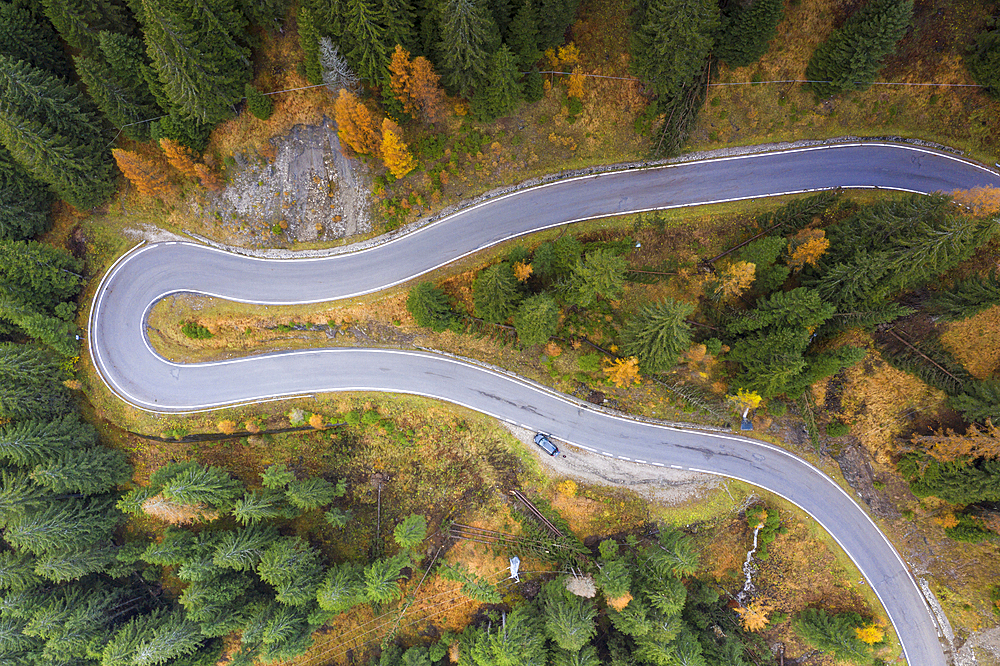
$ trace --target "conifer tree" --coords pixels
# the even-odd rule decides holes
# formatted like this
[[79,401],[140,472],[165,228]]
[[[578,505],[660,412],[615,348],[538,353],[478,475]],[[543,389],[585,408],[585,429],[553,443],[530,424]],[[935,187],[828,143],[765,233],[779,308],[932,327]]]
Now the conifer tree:
[[256,490],[246,494],[233,505],[232,513],[237,521],[244,525],[255,524],[261,521],[276,518],[293,518],[301,513],[289,504],[284,492],[266,489],[261,491]]
[[335,103],[335,119],[338,129],[339,138],[358,154],[368,154],[379,157],[381,147],[380,124],[376,127],[374,119],[368,108],[351,93],[345,89],[341,89]]
[[411,514],[394,527],[394,539],[397,544],[402,550],[407,551],[414,550],[423,542],[427,535],[427,522],[425,517],[417,514]]
[[386,166],[395,178],[402,178],[416,167],[416,162],[402,138],[402,129],[387,116],[382,122],[381,132],[382,138],[381,153]]
[[18,298],[0,292],[0,319],[11,322],[24,333],[42,343],[64,357],[73,357],[79,353],[78,328],[71,320],[75,313],[75,308],[67,302],[56,307],[56,316],[50,316],[39,308]]
[[714,51],[714,56],[731,67],[746,67],[759,60],[767,51],[771,41],[775,35],[777,26],[783,18],[783,2],[779,0],[755,0],[747,6],[737,2],[729,3],[723,12],[720,31]]
[[98,33],[103,30],[113,30],[125,33],[131,32],[135,26],[134,19],[125,4],[116,0],[40,0],[45,13],[63,39],[73,47],[87,53],[96,49],[98,44]]
[[482,83],[487,75],[490,56],[499,47],[500,39],[499,31],[486,5],[485,0],[442,0],[440,8],[441,31],[442,39],[438,46],[440,53],[440,63],[445,83],[449,88],[465,95]]
[[404,567],[409,565],[409,559],[407,555],[403,554],[392,558],[377,560],[366,568],[363,575],[364,581],[364,593],[367,600],[372,603],[385,603],[399,596],[399,586],[397,582]]
[[39,68],[57,76],[68,79],[72,70],[51,23],[41,12],[41,6],[24,3],[11,2],[0,4],[0,53],[13,59],[30,63]]
[[849,612],[833,615],[822,609],[810,608],[803,611],[793,619],[792,626],[797,634],[808,644],[825,652],[830,652],[838,661],[852,661],[858,663],[870,663],[872,655],[872,647],[859,639],[853,629],[864,626],[864,620],[857,613]]
[[955,321],[967,318],[996,305],[1000,305],[1000,274],[995,270],[985,277],[974,275],[955,283],[950,289],[937,292],[931,296],[927,303],[928,309],[949,321]]
[[8,524],[4,539],[17,548],[37,554],[86,548],[98,542],[107,540],[122,518],[121,514],[113,510],[114,498],[107,496],[96,496],[87,498],[70,498],[51,501],[44,505],[34,508],[15,518]]
[[517,332],[518,338],[522,345],[527,346],[542,344],[548,341],[557,331],[559,319],[559,309],[555,300],[551,295],[543,293],[525,299],[519,306],[514,316],[514,325]]
[[331,503],[335,499],[344,495],[345,490],[344,486],[332,483],[323,479],[314,477],[306,480],[296,480],[289,483],[285,492],[289,502],[298,509],[305,511],[312,510]]
[[470,650],[471,659],[476,666],[546,666],[545,638],[537,616],[533,614],[528,605],[520,605],[504,615],[502,623],[494,623],[490,630],[476,632]]
[[348,562],[339,565],[335,565],[328,570],[324,579],[317,592],[317,600],[320,607],[325,610],[336,613],[343,612],[365,601],[365,595],[363,569],[359,564]]
[[[70,393],[61,383],[63,373],[52,362],[55,357],[49,352],[33,346],[4,343],[0,345],[0,419],[38,419],[27,423],[8,422],[0,425],[0,447],[8,446],[15,437],[20,438],[26,433],[55,432],[77,434],[80,430],[69,424],[79,426],[78,416],[72,415],[57,419],[71,411]],[[36,368],[24,369],[17,367],[20,361],[27,360],[37,360],[39,364]],[[45,451],[57,451],[60,443]],[[25,457],[33,464],[40,462],[34,458]]]
[[51,246],[33,241],[18,241],[2,240],[0,244],[0,286],[7,293],[50,312],[54,311],[57,305],[76,296],[81,289],[83,263],[67,253]]
[[416,39],[415,31],[416,19],[416,13],[412,0],[382,0],[382,13],[385,24],[385,42],[391,50],[396,44],[408,49],[414,48]]
[[244,489],[241,482],[233,478],[222,468],[191,465],[164,480],[161,492],[167,498],[184,504],[193,505],[202,504],[216,509],[229,510]]
[[410,95],[419,111],[418,116],[426,123],[438,124],[444,121],[447,114],[444,93],[440,85],[440,78],[427,58],[419,55],[413,60],[411,73],[410,88]]
[[806,79],[817,82],[808,84],[818,98],[825,98],[845,91],[866,89],[875,78],[885,57],[890,54],[909,26],[913,9],[913,0],[872,0],[854,13],[841,28],[837,30],[824,42],[819,45],[810,60],[806,70]]
[[447,295],[430,281],[420,283],[411,289],[406,302],[406,307],[418,325],[439,332],[445,330],[454,320],[455,316],[452,310]]
[[479,87],[473,100],[473,110],[481,121],[491,121],[508,114],[514,109],[521,98],[521,90],[519,70],[515,57],[506,45],[502,45],[492,56],[485,84]]
[[140,14],[148,54],[162,85],[165,96],[186,116],[201,123],[215,124],[233,115],[233,106],[242,99],[245,85],[251,78],[250,50],[240,41],[246,26],[246,20],[236,8],[233,0],[169,0],[140,0],[142,9]]
[[610,301],[620,294],[624,284],[627,264],[624,258],[608,250],[597,250],[590,253],[573,267],[569,288],[569,298],[580,307],[590,307],[599,297]]
[[196,157],[188,147],[165,137],[159,140],[160,146],[169,164],[184,176],[191,178],[197,177],[198,173],[196,168],[197,164]]
[[632,579],[630,571],[626,562],[620,555],[617,543],[610,539],[602,541],[599,545],[600,561],[600,571],[594,576],[595,582],[607,599],[612,600],[619,599],[627,595],[631,596],[630,591]]
[[642,13],[633,35],[632,50],[634,72],[646,81],[658,97],[668,100],[679,98],[685,87],[701,72],[713,45],[714,37],[719,21],[718,4],[709,0],[651,0]]
[[0,552],[0,590],[8,592],[19,592],[35,586],[41,582],[40,577],[34,572],[35,558],[31,554],[21,551],[7,550]]
[[105,145],[107,141],[95,111],[74,86],[29,64],[0,55],[0,139],[13,157],[35,178],[49,185],[58,196],[75,207],[84,210],[91,208],[105,199],[114,189],[113,177],[114,168]]
[[63,452],[56,458],[35,466],[30,477],[37,483],[55,493],[78,493],[89,495],[108,491],[130,479],[132,474],[132,468],[126,455],[117,450],[98,446],[77,449]]
[[221,538],[213,555],[213,562],[218,566],[231,568],[240,571],[252,570],[257,565],[266,547],[278,538],[277,530],[271,526],[253,525],[228,531]]
[[40,556],[36,565],[36,572],[47,580],[57,583],[78,580],[94,573],[99,573],[107,571],[115,561],[115,548],[109,543],[77,549],[52,551]]
[[251,84],[247,83],[245,87],[245,96],[247,100],[247,107],[254,116],[259,119],[265,121],[269,119],[273,112],[274,108],[274,103],[272,97],[264,94],[259,91]]
[[347,56],[362,79],[374,83],[382,80],[389,61],[389,48],[386,42],[386,30],[384,26],[385,17],[377,0],[347,0],[347,29],[353,39],[353,47],[347,52]]
[[171,190],[171,185],[166,173],[161,165],[135,152],[122,149],[112,149],[112,154],[119,169],[141,194],[151,197],[161,198],[169,194]]
[[[54,199],[49,189],[41,182],[32,177],[10,154],[7,150],[0,146],[0,239],[19,240],[29,239],[42,233],[49,227],[51,220],[51,205]],[[0,5],[1,9],[14,5]]]
[[558,46],[564,42],[567,29],[573,23],[580,0],[538,0],[538,8],[537,15],[539,22],[540,43],[543,48]]
[[520,297],[518,289],[518,283],[509,264],[503,262],[480,271],[473,284],[473,290],[474,308],[476,316],[492,323],[502,323],[512,314]]
[[305,55],[304,62],[306,78],[309,84],[318,85],[323,82],[322,69],[320,65],[320,34],[316,24],[315,12],[309,7],[304,5],[299,7],[296,17],[300,47]]
[[1000,30],[993,30],[983,31],[976,37],[976,41],[971,53],[965,58],[969,70],[976,83],[986,88],[987,92],[994,97],[1000,96]]
[[120,129],[125,136],[136,141],[148,140],[150,133],[150,122],[144,122],[162,115],[162,111],[148,85],[152,72],[141,40],[132,36],[105,31],[98,34],[98,48],[90,55],[75,57],[76,69],[90,96],[112,124]]
[[1000,424],[1000,381],[994,380],[986,380],[982,381],[975,381],[965,387],[963,393],[950,396],[949,401],[954,409],[960,412],[969,423],[985,423],[988,419]]
[[671,299],[665,299],[658,303],[644,305],[640,310],[627,324],[622,333],[623,344],[622,348],[625,356],[636,356],[643,372],[659,372],[675,366],[681,354],[687,350],[691,342],[690,324],[685,320],[694,312],[694,306]]
[[510,27],[510,33],[507,39],[507,43],[517,58],[519,68],[525,69],[529,68],[541,58],[542,54],[539,48],[540,39],[536,4],[536,0],[520,0],[517,4],[517,8]]
[[314,600],[323,577],[320,553],[299,537],[283,537],[274,541],[265,549],[257,566],[257,572],[261,579],[275,588],[276,594],[275,599],[283,604],[300,606]]
[[579,652],[597,633],[595,619],[598,611],[591,600],[574,595],[567,590],[564,579],[558,578],[543,585],[542,606],[544,627],[546,635],[561,648],[571,652]]

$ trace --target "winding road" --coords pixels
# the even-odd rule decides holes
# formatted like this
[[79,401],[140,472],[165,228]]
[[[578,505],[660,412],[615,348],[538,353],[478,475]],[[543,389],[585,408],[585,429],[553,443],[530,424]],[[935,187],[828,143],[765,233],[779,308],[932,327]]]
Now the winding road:
[[626,213],[835,188],[880,188],[924,193],[1000,185],[996,172],[945,153],[895,144],[873,143],[838,145],[716,159],[570,179],[500,197],[459,212],[412,233],[369,249],[317,259],[275,260],[251,258],[183,242],[142,245],[120,258],[104,276],[97,291],[87,331],[90,354],[102,378],[121,399],[146,412],[183,413],[319,392],[365,390],[418,394],[448,401],[539,431],[597,453],[648,464],[694,470],[741,479],[783,496],[811,514],[843,547],[877,594],[898,633],[910,666],[944,666],[946,662],[935,622],[907,566],[867,514],[844,490],[818,469],[779,448],[751,439],[640,422],[588,408],[584,403],[511,375],[453,358],[415,351],[344,348],[287,352],[212,363],[177,364],[160,357],[151,347],[145,332],[147,315],[156,302],[171,294],[186,292],[257,304],[286,304],[319,302],[365,294],[403,283],[452,261],[518,235],[571,222]]

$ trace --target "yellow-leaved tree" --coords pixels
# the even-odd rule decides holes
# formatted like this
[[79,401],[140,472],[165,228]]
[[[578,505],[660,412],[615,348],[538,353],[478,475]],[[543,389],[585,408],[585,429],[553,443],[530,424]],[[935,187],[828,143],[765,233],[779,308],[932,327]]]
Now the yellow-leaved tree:
[[739,297],[752,285],[756,274],[756,264],[744,261],[737,261],[718,273],[715,289],[715,294],[721,300],[728,300]]
[[603,370],[608,379],[618,387],[622,388],[639,383],[639,378],[638,361],[636,357],[631,357],[627,358],[621,358],[611,361],[605,359]]
[[162,197],[168,194],[171,189],[169,181],[163,167],[155,161],[147,159],[135,152],[119,149],[113,149],[112,154],[119,168],[140,193],[155,197]]
[[954,192],[952,196],[955,201],[970,208],[975,215],[980,216],[985,216],[994,215],[1000,212],[1000,188],[989,186],[985,186]]
[[734,609],[739,616],[744,630],[750,632],[757,632],[762,630],[767,627],[769,619],[768,614],[773,610],[773,606],[763,599],[753,601],[745,607],[739,606]]
[[806,265],[815,265],[819,258],[826,252],[830,245],[830,241],[825,236],[825,231],[821,229],[804,229],[791,238],[789,245],[790,260],[787,265],[794,271],[800,270]]
[[167,138],[160,138],[160,144],[161,148],[166,156],[168,163],[185,176],[192,178],[198,178],[197,163],[193,154],[187,147],[182,145]]
[[736,394],[727,396],[727,397],[744,419],[751,409],[756,409],[760,404],[762,400],[761,396],[755,392],[740,388]]
[[515,276],[519,282],[525,282],[532,275],[533,271],[532,265],[529,263],[519,262],[515,262],[512,267]]
[[881,642],[884,637],[884,628],[874,623],[865,626],[855,628],[855,633],[858,639],[869,645],[873,645]]
[[567,95],[582,100],[584,93],[584,82],[585,78],[581,67],[577,66],[573,70],[569,78]]
[[394,95],[403,105],[405,111],[427,123],[441,122],[446,114],[443,91],[439,84],[440,77],[434,72],[431,62],[421,55],[410,61],[410,53],[397,44],[389,63],[390,85]]
[[337,125],[339,138],[358,154],[367,154],[379,157],[382,140],[380,129],[370,111],[357,97],[345,89],[341,89],[335,103],[335,121]]
[[411,171],[416,167],[416,163],[402,137],[402,129],[389,118],[384,118],[382,122],[382,138],[381,151],[385,165],[396,178],[401,178]]

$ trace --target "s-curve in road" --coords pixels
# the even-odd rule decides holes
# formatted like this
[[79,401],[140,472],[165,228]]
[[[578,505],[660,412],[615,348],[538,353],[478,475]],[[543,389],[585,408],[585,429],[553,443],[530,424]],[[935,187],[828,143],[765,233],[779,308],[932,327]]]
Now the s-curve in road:
[[1000,184],[1000,176],[984,167],[936,151],[890,144],[848,144],[694,162],[566,180],[500,197],[459,212],[408,235],[366,250],[318,259],[272,260],[250,258],[188,243],[142,245],[123,257],[107,272],[97,291],[89,325],[88,348],[102,377],[119,397],[136,407],[153,412],[188,412],[317,392],[367,390],[417,394],[442,399],[537,430],[590,450],[642,463],[675,466],[739,478],[782,495],[805,509],[837,539],[878,594],[902,641],[910,666],[945,666],[935,622],[904,562],[862,509],[837,484],[815,468],[778,448],[737,436],[679,430],[610,415],[516,377],[441,355],[408,351],[342,348],[279,353],[215,363],[175,364],[162,358],[151,349],[145,331],[148,310],[165,295],[188,292],[259,304],[289,304],[325,301],[373,292],[412,279],[453,260],[518,235],[579,220],[635,212],[841,187],[875,187],[926,193]]

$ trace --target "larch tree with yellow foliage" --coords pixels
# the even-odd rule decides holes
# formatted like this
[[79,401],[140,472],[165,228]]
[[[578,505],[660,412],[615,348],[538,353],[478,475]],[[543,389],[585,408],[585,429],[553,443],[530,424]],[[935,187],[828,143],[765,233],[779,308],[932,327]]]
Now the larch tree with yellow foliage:
[[338,135],[341,141],[347,144],[355,153],[379,156],[382,140],[380,129],[369,110],[356,96],[345,89],[341,90],[335,102],[335,119],[338,129]]
[[526,282],[533,272],[533,266],[529,263],[519,262],[515,262],[512,267],[516,278],[517,278],[518,282]]
[[737,298],[745,292],[753,283],[756,273],[756,264],[744,261],[737,261],[718,273],[715,288],[715,296],[723,301]]
[[791,238],[789,245],[790,258],[787,265],[794,271],[801,270],[805,265],[815,266],[820,257],[829,249],[830,241],[825,236],[825,231],[821,229],[804,229]]
[[168,163],[186,177],[193,178],[197,178],[198,174],[196,166],[197,163],[193,155],[187,147],[182,145],[167,138],[160,138],[160,145],[167,159]]
[[401,178],[414,169],[416,164],[408,148],[407,144],[403,141],[401,128],[389,118],[384,118],[382,122],[382,137],[381,152],[386,166],[395,178]]
[[573,70],[569,78],[567,95],[582,100],[584,93],[584,82],[585,78],[581,67],[577,66]]
[[976,216],[986,216],[995,215],[1000,212],[1000,188],[990,186],[974,187],[969,190],[964,190],[953,193],[952,197],[954,201],[968,207]]
[[168,178],[162,166],[154,161],[145,158],[137,153],[120,149],[113,149],[112,154],[120,170],[136,188],[139,192],[145,195],[159,198],[168,194],[171,188]]
[[619,388],[624,388],[639,384],[639,374],[638,359],[635,357],[620,358],[613,361],[605,360],[603,370],[609,381]]
[[753,601],[746,606],[738,606],[734,610],[740,617],[741,624],[744,630],[750,632],[757,632],[761,631],[767,627],[769,621],[768,614],[773,610],[773,606],[767,600],[759,599]]

